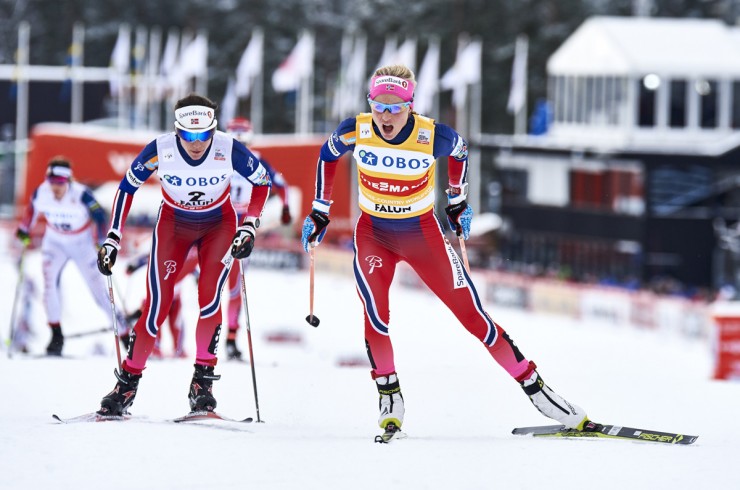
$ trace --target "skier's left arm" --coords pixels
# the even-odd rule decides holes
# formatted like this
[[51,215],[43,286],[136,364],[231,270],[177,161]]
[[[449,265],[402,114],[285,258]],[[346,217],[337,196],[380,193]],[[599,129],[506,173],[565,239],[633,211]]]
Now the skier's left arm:
[[254,221],[260,218],[271,189],[271,179],[266,169],[254,154],[238,141],[234,140],[234,145],[232,153],[232,161],[233,169],[247,179],[253,186],[252,193],[245,217],[245,221],[248,220]]
[[292,219],[290,212],[288,196],[289,191],[288,184],[283,175],[272,167],[266,160],[262,159],[261,162],[266,169],[270,177],[273,191],[277,194],[281,201],[282,205],[281,223],[285,225],[289,224]]
[[38,188],[36,188],[33,193],[28,205],[25,210],[16,232],[16,236],[24,246],[29,246],[31,242],[30,231],[32,230],[33,226],[37,219],[38,213],[34,204],[38,194]]
[[254,245],[256,230],[271,188],[271,182],[269,174],[258,158],[240,142],[234,140],[232,152],[232,161],[233,169],[248,180],[253,186],[251,197],[244,219],[237,229],[232,243],[231,254],[235,259],[244,259],[250,255]]
[[86,188],[83,192],[81,200],[86,206],[88,210],[91,219],[95,225],[95,232],[96,242],[101,246],[106,237],[106,227],[107,217],[105,212],[95,198],[90,190]]
[[288,201],[288,185],[283,175],[274,168],[268,161],[261,159],[260,162],[267,172],[270,178],[272,191],[277,194],[283,204],[286,205]]
[[471,221],[473,216],[473,211],[466,201],[468,190],[468,149],[466,140],[449,126],[437,122],[435,126],[434,153],[435,158],[444,156],[448,156],[448,188],[446,192],[448,196],[448,205],[445,209],[451,230],[465,239],[469,238]]

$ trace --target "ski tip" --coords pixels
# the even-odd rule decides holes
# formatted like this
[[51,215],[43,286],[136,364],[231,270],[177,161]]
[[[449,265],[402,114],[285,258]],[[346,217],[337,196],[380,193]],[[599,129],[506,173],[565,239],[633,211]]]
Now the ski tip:
[[56,414],[52,414],[52,418],[56,421],[60,423],[66,423],[65,421]]
[[676,444],[690,445],[696,442],[696,441],[699,437],[700,436],[682,435],[678,435],[675,441]]

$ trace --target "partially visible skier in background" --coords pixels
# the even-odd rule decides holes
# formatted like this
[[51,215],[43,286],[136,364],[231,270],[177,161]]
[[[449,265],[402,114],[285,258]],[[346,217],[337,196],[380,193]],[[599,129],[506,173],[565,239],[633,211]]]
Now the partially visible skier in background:
[[[292,220],[289,205],[289,189],[288,184],[282,174],[274,169],[268,162],[261,158],[260,153],[251,148],[254,135],[253,127],[249,119],[238,117],[231,120],[227,126],[227,132],[237,140],[248,147],[266,169],[271,178],[273,195],[277,195],[282,203],[282,208],[280,220],[282,225],[289,225]],[[229,278],[228,330],[226,344],[226,351],[227,359],[236,360],[242,360],[242,353],[238,348],[236,344],[239,323],[238,322],[242,307],[240,277],[240,267],[236,264],[232,269]],[[231,199],[240,219],[242,220],[248,208],[252,191],[252,184],[246,179],[235,173],[231,183]],[[240,262],[244,268],[248,264],[248,258]]]
[[[110,317],[110,301],[107,287],[96,266],[97,247],[105,238],[106,215],[88,187],[74,181],[70,160],[59,156],[51,159],[48,165],[45,180],[33,193],[16,233],[17,238],[27,247],[31,242],[30,232],[40,215],[46,219],[46,225],[41,247],[43,257],[44,303],[48,323],[51,330],[51,339],[45,352],[51,356],[61,356],[64,344],[64,338],[61,320],[63,290],[60,286],[60,277],[65,266],[70,261],[75,263],[98,306]],[[124,317],[119,311],[117,321],[120,333],[125,333],[126,325]]]

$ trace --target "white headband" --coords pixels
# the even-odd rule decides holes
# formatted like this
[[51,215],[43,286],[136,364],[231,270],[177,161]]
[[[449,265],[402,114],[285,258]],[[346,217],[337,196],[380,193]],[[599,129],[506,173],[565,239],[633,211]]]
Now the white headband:
[[47,177],[58,177],[71,178],[72,174],[71,169],[67,167],[56,165],[51,165],[47,171]]
[[203,131],[212,129],[216,127],[217,123],[213,109],[209,107],[197,105],[191,105],[174,110],[176,118],[175,125],[176,128],[190,131],[194,130],[199,131]]

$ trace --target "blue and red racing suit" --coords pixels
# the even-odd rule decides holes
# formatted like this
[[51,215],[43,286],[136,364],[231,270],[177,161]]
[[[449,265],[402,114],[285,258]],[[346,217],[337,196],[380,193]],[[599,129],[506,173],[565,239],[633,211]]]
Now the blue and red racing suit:
[[469,332],[480,340],[493,357],[513,377],[518,379],[533,369],[505,332],[484,310],[480,297],[459,257],[445,236],[442,226],[434,214],[436,158],[447,157],[449,185],[459,187],[466,183],[468,170],[467,144],[463,138],[450,127],[412,112],[406,125],[392,141],[387,141],[380,136],[370,114],[361,114],[342,122],[322,147],[317,168],[315,198],[330,202],[338,158],[350,150],[357,164],[359,189],[358,199],[361,212],[354,233],[354,271],[358,294],[364,305],[366,346],[374,378],[396,372],[389,325],[389,289],[398,263],[403,260],[415,271],[432,292],[440,298]]
[[199,269],[198,294],[200,313],[196,329],[196,364],[216,365],[216,353],[222,318],[220,298],[233,262],[230,247],[237,224],[237,217],[230,198],[230,180],[235,171],[255,185],[246,216],[254,219],[260,216],[270,191],[270,179],[260,161],[243,145],[227,134],[217,131],[204,155],[197,161],[191,159],[174,133],[165,134],[148,144],[135,159],[119,186],[113,205],[110,232],[120,237],[136,190],[156,172],[161,180],[163,198],[152,236],[152,245],[147,271],[147,297],[141,316],[134,326],[135,339],[131,343],[124,368],[135,375],[143,370],[155,344],[155,338],[170,309],[175,285],[191,247],[197,247]]

